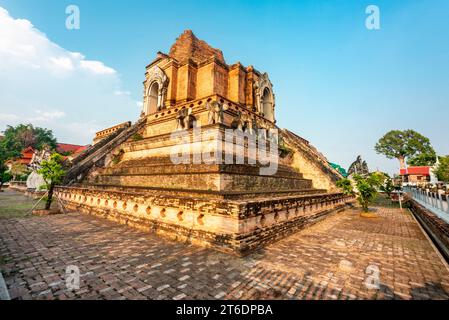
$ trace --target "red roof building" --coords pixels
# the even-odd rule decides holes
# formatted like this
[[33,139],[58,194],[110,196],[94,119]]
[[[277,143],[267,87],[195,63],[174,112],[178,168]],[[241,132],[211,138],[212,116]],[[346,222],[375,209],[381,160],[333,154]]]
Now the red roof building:
[[405,169],[401,169],[400,172],[401,175],[429,175],[430,177],[430,171],[431,167],[429,166],[412,166]]
[[70,153],[71,155],[76,154],[86,149],[88,147],[86,146],[74,145],[72,144],[58,143],[56,149],[57,152],[63,154]]
[[35,150],[30,146],[22,151],[22,155],[21,156],[18,160],[18,162],[22,164],[29,165],[32,159],[35,152]]
[[[56,152],[60,153],[69,158],[69,159],[72,158],[80,153],[85,150],[88,146],[84,146],[71,144],[59,143],[56,148]],[[36,151],[30,146],[23,150],[20,157],[17,160],[19,163],[24,164],[28,166],[31,162]],[[6,162],[10,166],[15,160],[10,160]]]
[[427,166],[411,166],[409,167],[404,169],[400,169],[400,174],[402,178],[403,182],[419,184],[420,183],[426,183],[431,181],[431,168],[433,167]]

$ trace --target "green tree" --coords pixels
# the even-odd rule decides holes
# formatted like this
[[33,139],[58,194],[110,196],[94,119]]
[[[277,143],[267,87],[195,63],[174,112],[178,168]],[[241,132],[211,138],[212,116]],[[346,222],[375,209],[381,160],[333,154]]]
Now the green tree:
[[384,176],[386,177],[384,183],[380,186],[379,190],[385,193],[389,196],[391,195],[391,194],[396,188],[394,184],[392,179],[387,175]]
[[11,178],[11,176],[9,172],[8,173],[8,168],[4,163],[0,162],[0,192],[4,183],[8,182]]
[[439,181],[443,181],[444,182],[449,183],[449,154],[448,156],[442,157],[439,158],[439,163],[437,167],[434,172],[437,177]]
[[15,180],[16,180],[18,176],[21,176],[28,173],[28,170],[25,164],[23,164],[18,161],[14,161],[11,166],[10,173],[12,175],[12,179]]
[[434,152],[432,153],[421,153],[413,157],[408,159],[407,163],[411,166],[432,166],[436,163],[437,157],[436,153]]
[[403,131],[397,130],[392,130],[379,139],[375,147],[376,152],[385,155],[388,159],[393,159],[395,158],[399,160],[401,168],[405,168],[405,162],[407,158],[413,158],[421,154],[434,154],[435,152],[430,143],[430,140],[417,132],[413,130],[407,130]]
[[57,153],[53,153],[48,160],[42,161],[41,165],[41,169],[38,170],[38,173],[42,175],[46,185],[48,191],[47,200],[45,208],[47,210],[49,210],[51,205],[54,189],[55,185],[60,184],[65,174],[65,171],[63,165],[63,157]]
[[56,139],[53,135],[52,131],[44,128],[34,127],[30,124],[20,124],[14,127],[12,126],[7,126],[7,128],[4,132],[4,138],[0,142],[0,150],[4,152],[4,157],[8,159],[20,157],[22,150],[30,146],[40,150],[47,144],[52,149],[56,149]]
[[354,189],[352,185],[351,180],[347,179],[348,178],[344,178],[337,181],[336,186],[342,189],[343,193],[346,195],[350,196],[355,194]]
[[384,173],[380,172],[372,172],[374,173],[370,173],[367,177],[368,182],[374,186],[374,187],[379,188],[384,184],[388,177],[388,175]]
[[354,175],[354,180],[356,185],[357,193],[357,199],[359,203],[362,207],[363,211],[368,212],[369,206],[376,198],[378,193],[378,189],[382,184],[384,180],[383,180],[382,176],[376,173],[372,173],[367,177],[363,177],[359,175]]
[[343,192],[348,195],[356,195],[358,203],[359,203],[364,211],[367,212],[369,208],[369,204],[373,202],[378,194],[378,190],[385,181],[386,177],[381,173],[374,172],[365,177],[357,174],[353,175],[354,185],[350,180],[346,178],[342,179],[337,182],[337,186],[343,189]]

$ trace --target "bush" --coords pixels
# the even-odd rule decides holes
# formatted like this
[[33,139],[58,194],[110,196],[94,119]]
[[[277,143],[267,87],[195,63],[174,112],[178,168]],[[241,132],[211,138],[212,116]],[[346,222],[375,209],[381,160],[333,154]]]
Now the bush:
[[111,158],[112,163],[116,165],[117,164],[121,161],[122,157],[123,157],[124,151],[122,148],[118,153],[112,155],[112,160]]
[[38,173],[42,175],[44,180],[46,184],[46,187],[48,191],[48,198],[46,202],[45,210],[49,210],[51,205],[54,187],[58,184],[61,183],[63,178],[65,174],[65,171],[63,167],[63,158],[59,153],[55,153],[50,156],[51,157],[47,160],[42,161],[41,165],[41,169],[38,170]]
[[372,173],[365,177],[360,175],[353,175],[354,182],[346,178],[342,179],[337,182],[337,187],[341,188],[346,195],[356,195],[358,203],[359,203],[364,211],[367,212],[371,203],[376,199],[378,193],[378,189],[383,185],[386,178],[384,174],[378,173]]
[[337,187],[341,188],[344,194],[350,196],[355,194],[354,189],[350,180],[346,178],[344,178],[336,182]]
[[132,140],[135,141],[139,141],[143,139],[143,136],[141,134],[137,133],[136,133],[132,136]]

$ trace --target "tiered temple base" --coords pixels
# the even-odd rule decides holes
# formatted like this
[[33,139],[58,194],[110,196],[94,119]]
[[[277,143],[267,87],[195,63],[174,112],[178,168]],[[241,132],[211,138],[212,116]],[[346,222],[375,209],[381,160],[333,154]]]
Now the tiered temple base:
[[175,240],[208,246],[224,251],[243,255],[257,248],[277,240],[302,228],[306,225],[317,221],[328,214],[343,207],[353,199],[338,193],[320,193],[304,190],[302,194],[291,195],[258,197],[251,200],[231,200],[233,194],[225,192],[203,191],[185,193],[181,190],[172,190],[153,188],[129,188],[106,186],[107,187],[97,186],[93,187],[58,187],[56,192],[68,209],[92,214],[147,231]]

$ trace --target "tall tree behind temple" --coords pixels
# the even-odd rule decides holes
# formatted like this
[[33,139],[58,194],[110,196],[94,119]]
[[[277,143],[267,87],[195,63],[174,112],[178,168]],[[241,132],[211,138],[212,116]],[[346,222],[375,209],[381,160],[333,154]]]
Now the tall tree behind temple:
[[422,153],[417,155],[417,156],[410,158],[407,162],[409,166],[431,166],[435,165],[437,159],[437,155],[433,152],[434,153]]
[[56,148],[56,139],[53,135],[52,131],[45,128],[35,127],[30,124],[20,124],[16,126],[8,126],[4,133],[4,138],[0,142],[0,149],[4,153],[2,157],[7,159],[19,157],[23,149],[31,146],[35,149],[42,149],[46,145],[53,149]]
[[436,154],[428,138],[413,130],[407,130],[403,131],[397,130],[392,130],[384,135],[375,146],[375,149],[377,153],[385,155],[388,159],[398,159],[400,164],[401,169],[405,168],[406,160],[416,157],[422,154]]
[[443,181],[444,182],[449,183],[449,154],[448,156],[439,158],[439,163],[435,171],[435,175],[436,175],[439,181]]

